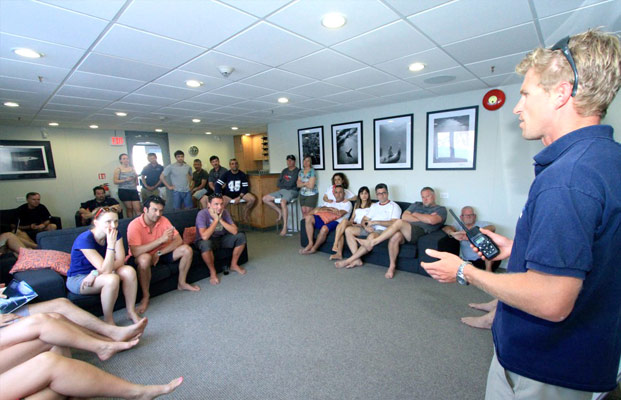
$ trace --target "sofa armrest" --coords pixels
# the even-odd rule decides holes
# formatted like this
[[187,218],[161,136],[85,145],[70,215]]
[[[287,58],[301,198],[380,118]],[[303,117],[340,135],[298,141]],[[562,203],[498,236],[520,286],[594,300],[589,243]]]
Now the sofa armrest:
[[425,249],[432,249],[445,252],[449,252],[454,254],[459,255],[459,248],[460,250],[459,242],[451,238],[441,230],[436,231],[423,236],[417,241],[418,253],[418,257],[421,262],[432,262],[437,260],[425,254]]

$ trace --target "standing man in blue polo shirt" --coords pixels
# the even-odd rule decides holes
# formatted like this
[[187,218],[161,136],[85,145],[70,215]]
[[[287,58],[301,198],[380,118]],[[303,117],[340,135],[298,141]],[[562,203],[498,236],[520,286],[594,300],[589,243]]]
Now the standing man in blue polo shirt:
[[513,112],[519,116],[523,137],[528,140],[541,140],[546,147],[535,156],[535,178],[517,224],[514,241],[483,229],[498,246],[501,252],[497,259],[509,258],[507,274],[495,274],[478,269],[454,255],[428,250],[427,254],[441,260],[422,264],[432,277],[442,282],[472,283],[500,300],[492,328],[495,352],[489,371],[486,394],[486,399],[591,399],[594,392],[606,392],[616,388],[621,348],[621,145],[613,140],[613,127],[599,124],[621,85],[621,49],[618,37],[598,31],[590,31],[560,40],[552,49],[535,49],[515,69],[525,75],[521,90],[521,97]]

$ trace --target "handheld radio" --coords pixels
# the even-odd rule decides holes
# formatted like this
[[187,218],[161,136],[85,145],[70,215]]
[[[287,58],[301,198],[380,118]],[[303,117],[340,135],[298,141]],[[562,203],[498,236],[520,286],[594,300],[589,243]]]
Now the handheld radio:
[[449,208],[449,211],[465,232],[469,240],[473,245],[479,249],[486,259],[490,260],[497,256],[500,252],[496,244],[486,235],[480,232],[479,228],[475,225],[472,229],[468,229],[460,219]]

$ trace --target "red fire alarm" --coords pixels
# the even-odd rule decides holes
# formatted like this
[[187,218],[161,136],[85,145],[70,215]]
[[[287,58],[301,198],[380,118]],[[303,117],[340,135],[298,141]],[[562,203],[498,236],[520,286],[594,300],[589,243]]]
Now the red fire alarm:
[[502,90],[494,89],[486,93],[484,97],[482,102],[484,107],[488,110],[492,111],[497,110],[503,106],[505,102],[506,98],[505,94]]
[[122,137],[111,137],[111,145],[114,146],[120,146],[124,145],[124,138]]
[[98,175],[98,179],[101,180],[105,180],[106,178],[106,174],[104,173],[99,173]]

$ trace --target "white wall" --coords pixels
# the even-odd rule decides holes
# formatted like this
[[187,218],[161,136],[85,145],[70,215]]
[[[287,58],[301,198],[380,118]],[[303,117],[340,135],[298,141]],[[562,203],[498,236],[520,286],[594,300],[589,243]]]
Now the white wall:
[[[451,208],[457,213],[465,205],[474,205],[480,219],[491,221],[499,228],[499,232],[512,237],[516,221],[526,200],[529,187],[534,176],[532,157],[544,147],[539,141],[527,141],[522,139],[517,118],[511,111],[519,98],[519,85],[501,87],[507,97],[505,105],[498,111],[487,111],[481,104],[486,89],[433,98],[429,98],[384,106],[269,124],[268,129],[271,172],[280,172],[285,165],[286,154],[298,154],[297,130],[308,127],[324,126],[324,149],[326,170],[318,172],[320,191],[324,191],[329,184],[333,173],[332,164],[331,124],[363,120],[363,137],[364,171],[344,171],[348,177],[352,191],[356,192],[360,186],[365,185],[371,188],[380,181],[389,185],[390,199],[410,202],[420,200],[420,189],[426,185],[436,188],[437,202]],[[426,171],[426,112],[471,106],[479,104],[476,171]],[[373,119],[405,114],[414,113],[414,151],[413,170],[392,171],[374,171]],[[618,142],[621,138],[621,100],[617,99],[611,106],[604,122],[616,128],[615,138]],[[441,193],[449,198],[441,198]]]
[[[114,197],[118,199],[116,195],[116,185],[112,184],[113,171],[118,165],[118,154],[128,151],[126,146],[110,146],[110,138],[115,135],[115,131],[97,130],[85,130],[54,128],[47,128],[48,138],[43,139],[39,127],[31,128],[0,126],[0,139],[5,140],[45,140],[51,143],[56,175],[56,179],[44,179],[0,181],[0,209],[14,208],[24,203],[15,199],[35,190],[41,194],[41,201],[53,215],[62,217],[63,227],[74,227],[74,215],[81,203],[94,197],[92,193],[92,187],[105,182],[109,182]],[[186,160],[191,166],[192,158],[188,153],[189,147],[194,145],[200,149],[196,158],[200,158],[205,168],[209,167],[208,158],[214,154],[225,160],[234,156],[232,136],[225,137],[168,133],[170,154],[174,161],[173,152],[180,149],[186,153]],[[103,172],[107,175],[105,180],[98,180],[98,174]],[[117,131],[116,136],[124,136],[124,131]]]

